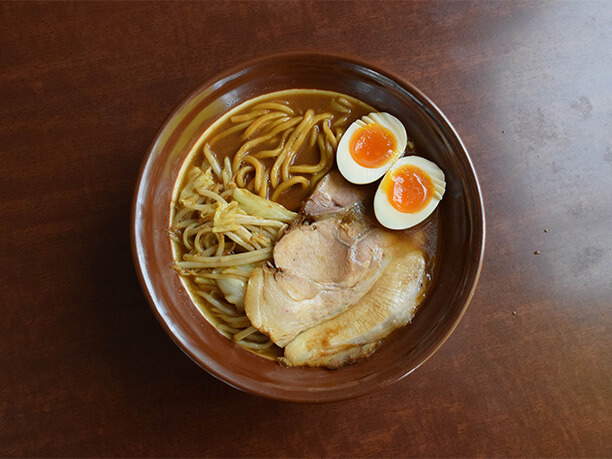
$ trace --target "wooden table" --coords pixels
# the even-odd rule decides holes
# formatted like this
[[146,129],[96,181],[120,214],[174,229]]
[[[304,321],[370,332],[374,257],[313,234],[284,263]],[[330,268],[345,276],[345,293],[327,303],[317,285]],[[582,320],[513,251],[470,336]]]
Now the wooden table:
[[[318,2],[0,3],[0,456],[612,456],[612,5],[605,2]],[[193,364],[168,338],[149,309],[133,268],[129,237],[130,206],[139,165],[160,124],[181,99],[204,80],[248,58],[288,50],[320,50],[360,57],[410,80],[433,99],[456,127],[472,156],[484,194],[487,217],[487,250],[481,278],[470,308],[450,340],[418,371],[386,390],[360,399],[319,406],[286,404],[250,396],[221,383]]]

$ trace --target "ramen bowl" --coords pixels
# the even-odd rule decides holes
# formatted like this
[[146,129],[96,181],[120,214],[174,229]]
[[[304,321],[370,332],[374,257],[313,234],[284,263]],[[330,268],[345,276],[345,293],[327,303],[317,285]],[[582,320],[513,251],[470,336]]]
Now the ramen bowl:
[[[484,209],[478,181],[468,153],[451,124],[432,101],[410,83],[374,66],[348,58],[329,55],[300,53],[271,56],[243,64],[207,81],[180,103],[161,128],[144,160],[135,192],[132,214],[132,246],[135,263],[143,289],[158,320],[178,346],[197,364],[214,376],[234,387],[264,397],[293,402],[328,402],[361,396],[385,387],[407,376],[434,354],[454,330],[463,315],[474,292],[483,259],[485,235]],[[193,302],[179,276],[172,268],[174,262],[169,232],[173,192],[183,164],[193,146],[208,127],[228,111],[246,101],[264,94],[293,88],[318,89],[348,94],[382,111],[394,113],[404,124],[419,154],[432,160],[445,171],[447,187],[440,209],[441,238],[438,242],[438,273],[428,296],[411,323],[389,335],[372,355],[335,370],[319,368],[288,367],[250,352],[224,336],[211,325]]]

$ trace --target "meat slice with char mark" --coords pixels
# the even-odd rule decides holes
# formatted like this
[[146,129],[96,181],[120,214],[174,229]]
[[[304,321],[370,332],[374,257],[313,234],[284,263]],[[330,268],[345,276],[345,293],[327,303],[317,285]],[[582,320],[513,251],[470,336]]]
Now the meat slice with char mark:
[[424,287],[426,263],[421,250],[397,250],[369,292],[346,311],[298,335],[285,349],[284,360],[287,364],[297,366],[304,365],[337,368],[372,353],[380,341],[396,329],[405,325],[412,320],[419,304]]

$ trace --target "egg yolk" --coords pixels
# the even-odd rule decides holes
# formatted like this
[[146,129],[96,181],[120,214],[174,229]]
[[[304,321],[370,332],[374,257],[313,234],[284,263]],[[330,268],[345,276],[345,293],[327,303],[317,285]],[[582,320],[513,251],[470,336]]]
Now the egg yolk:
[[399,167],[390,174],[385,187],[388,200],[394,208],[403,213],[415,213],[424,209],[432,199],[434,187],[433,183],[429,175],[420,168],[412,165],[406,165]]
[[352,157],[355,162],[363,167],[370,168],[377,168],[382,166],[387,163],[394,154],[397,147],[397,141],[394,134],[387,128],[379,124],[368,124],[357,129],[351,137],[349,145],[349,150]]

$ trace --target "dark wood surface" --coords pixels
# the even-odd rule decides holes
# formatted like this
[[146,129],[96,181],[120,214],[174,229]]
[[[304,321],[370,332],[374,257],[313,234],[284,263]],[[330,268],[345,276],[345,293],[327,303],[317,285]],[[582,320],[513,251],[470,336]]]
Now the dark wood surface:
[[[446,2],[166,2],[0,3],[0,456],[612,456],[612,4],[605,2]],[[132,262],[129,238],[130,205],[139,165],[160,124],[181,99],[204,80],[248,58],[288,50],[320,50],[360,57],[410,80],[434,100],[454,124],[470,152],[482,185],[487,215],[487,250],[481,278],[470,308],[452,337],[424,366],[389,389],[360,399],[320,406],[286,404],[250,396],[215,380],[185,357],[157,323],[140,288]]]

